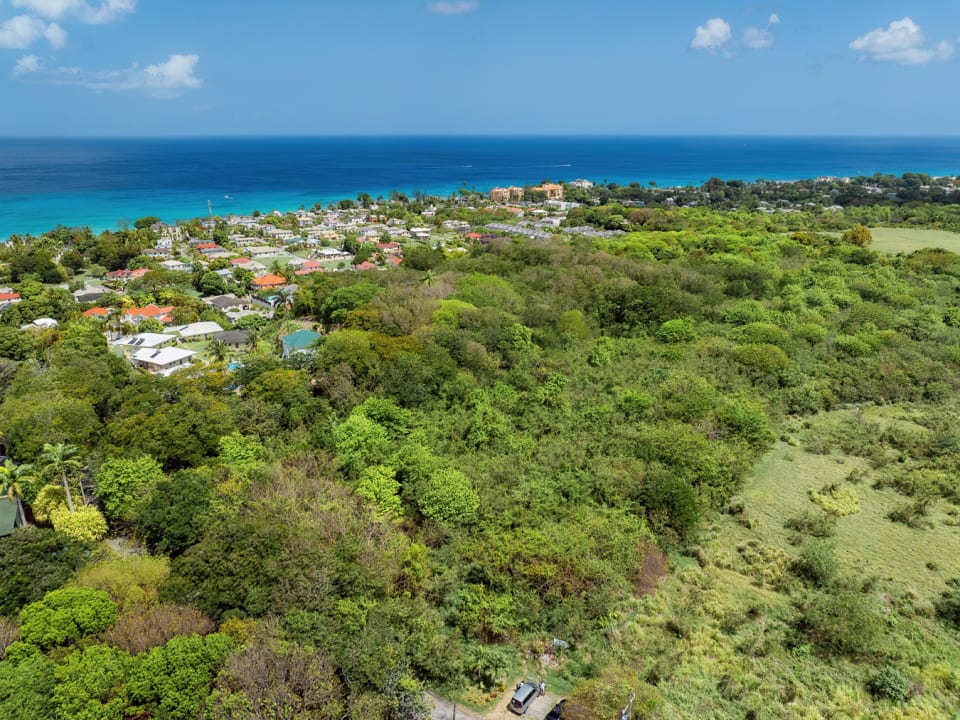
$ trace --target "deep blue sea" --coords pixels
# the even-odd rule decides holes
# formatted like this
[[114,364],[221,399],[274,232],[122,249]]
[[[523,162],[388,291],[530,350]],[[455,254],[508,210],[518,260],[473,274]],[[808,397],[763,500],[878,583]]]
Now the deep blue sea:
[[606,182],[655,181],[661,185],[699,184],[712,177],[749,181],[757,179],[802,179],[824,175],[924,172],[936,175],[960,175],[960,138],[871,138],[623,137],[380,137],[370,138],[288,137],[274,138],[116,139],[0,139],[0,240],[14,233],[40,233],[56,225],[90,225],[96,232],[150,214],[168,221],[206,215],[209,200],[216,215],[287,209],[355,197],[359,192],[388,196],[391,190],[448,194],[461,186],[484,191],[496,185],[582,178]]

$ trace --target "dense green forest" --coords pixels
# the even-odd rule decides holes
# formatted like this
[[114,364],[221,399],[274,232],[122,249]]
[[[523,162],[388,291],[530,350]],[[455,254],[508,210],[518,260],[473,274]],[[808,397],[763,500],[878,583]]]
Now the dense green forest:
[[[688,208],[647,210],[625,234],[607,239],[494,239],[457,254],[420,250],[395,270],[310,274],[273,320],[251,328],[253,345],[229,366],[223,357],[166,378],[138,373],[109,349],[100,324],[60,286],[74,265],[135,266],[147,231],[52,236],[9,244],[0,258],[24,300],[0,315],[0,431],[9,457],[2,481],[31,523],[0,542],[0,719],[422,719],[426,687],[482,708],[516,678],[547,668],[548,684],[569,694],[566,719],[611,718],[635,694],[634,718],[950,718],[960,712],[960,568],[946,553],[960,534],[960,255],[933,248],[893,257],[872,249],[863,209],[842,216],[835,234],[809,216]],[[875,525],[876,543],[902,528],[919,548],[923,585],[872,575],[843,547],[843,529],[875,489],[897,497],[897,507]],[[761,520],[743,488],[770,453],[789,453],[798,474],[809,457],[844,466],[843,476],[816,489],[802,513]],[[171,290],[172,276],[153,276],[133,286],[137,301],[169,302],[200,315],[188,285]],[[292,330],[315,327],[324,334],[313,352],[281,359],[276,338]],[[597,224],[622,210],[602,205],[572,219]],[[59,320],[58,328],[28,331],[18,327],[40,316]],[[908,419],[869,413],[893,408]]]

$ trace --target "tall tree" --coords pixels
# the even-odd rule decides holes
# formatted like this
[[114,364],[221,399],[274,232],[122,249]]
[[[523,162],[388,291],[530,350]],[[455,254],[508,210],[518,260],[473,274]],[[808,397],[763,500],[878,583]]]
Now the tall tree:
[[38,459],[43,466],[43,473],[59,476],[65,491],[68,508],[71,513],[76,511],[72,498],[68,477],[70,471],[82,469],[82,465],[77,456],[81,450],[76,446],[60,443],[53,445],[45,443]]
[[21,527],[27,526],[27,522],[23,506],[23,482],[32,476],[32,465],[14,465],[8,458],[0,468],[0,494],[5,494],[9,500],[15,502]]

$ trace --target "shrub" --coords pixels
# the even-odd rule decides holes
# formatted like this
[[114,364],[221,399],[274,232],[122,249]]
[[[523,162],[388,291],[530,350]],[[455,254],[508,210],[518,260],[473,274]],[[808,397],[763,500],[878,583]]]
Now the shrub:
[[910,696],[911,683],[909,677],[902,671],[892,666],[886,665],[867,680],[867,689],[874,698],[889,700],[895,702],[906,702]]
[[938,616],[942,619],[960,629],[960,577],[951,579],[946,582],[947,587],[936,602],[935,605]]
[[853,658],[874,655],[881,650],[884,621],[876,599],[850,589],[832,589],[828,592],[818,592],[809,598],[802,609],[800,628],[821,652],[831,655],[840,655]]
[[418,505],[424,516],[431,519],[447,522],[468,522],[475,517],[480,505],[479,496],[467,477],[457,469],[440,469],[434,470],[418,489]]
[[696,333],[695,324],[692,318],[683,318],[665,321],[656,332],[656,336],[659,341],[666,343],[679,343],[693,341],[696,337]]
[[163,604],[149,607],[135,606],[120,615],[114,624],[103,634],[102,639],[104,643],[135,655],[165,644],[175,637],[194,635],[205,636],[215,631],[216,627],[213,621],[192,607],[170,604]]
[[833,537],[836,527],[836,520],[835,516],[816,511],[806,511],[786,519],[784,526],[797,532],[819,538]]
[[775,345],[765,344],[754,344],[738,347],[734,354],[735,359],[740,363],[746,366],[765,373],[776,374],[786,369],[789,363],[789,359],[784,351]]
[[856,492],[851,488],[841,486],[837,483],[830,483],[823,486],[819,491],[809,490],[808,493],[811,500],[822,508],[828,513],[837,517],[841,517],[858,513],[860,509],[859,498]]
[[96,476],[97,497],[102,504],[105,513],[111,520],[122,519],[131,519],[135,516],[137,503],[152,490],[157,483],[164,478],[162,468],[152,457],[145,455],[137,458],[113,458],[104,462]]
[[92,551],[90,544],[77,542],[52,530],[27,527],[0,541],[0,615],[11,615],[18,612],[24,605],[38,600],[47,592],[63,585],[80,568],[89,560]]
[[794,561],[792,568],[795,574],[817,587],[822,588],[832,583],[838,572],[838,565],[832,545],[822,540],[816,540],[805,545],[800,551],[798,558]]
[[121,612],[134,605],[155,603],[157,599],[159,586],[169,574],[169,561],[163,557],[135,556],[131,557],[106,560],[86,568],[77,575],[73,585],[107,592],[117,604]]
[[101,512],[93,506],[79,506],[72,514],[66,507],[58,507],[51,511],[50,518],[55,530],[77,541],[88,541],[95,542],[106,536],[108,529],[106,520]]
[[117,606],[105,592],[83,588],[65,588],[49,592],[42,599],[23,608],[20,614],[22,640],[45,649],[71,643],[83,637],[99,633],[109,627],[116,620]]

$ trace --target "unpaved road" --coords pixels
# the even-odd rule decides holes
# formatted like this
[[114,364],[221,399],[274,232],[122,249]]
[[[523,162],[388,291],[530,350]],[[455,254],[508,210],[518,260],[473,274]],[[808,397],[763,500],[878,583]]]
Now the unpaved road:
[[[507,709],[512,692],[508,690],[503,695],[494,709],[482,715],[478,714],[459,705],[455,708],[452,702],[428,692],[426,694],[428,706],[432,708],[431,715],[432,720],[517,720],[518,716],[514,714]],[[560,698],[548,692],[543,696],[537,698],[523,717],[530,720],[543,720]]]

